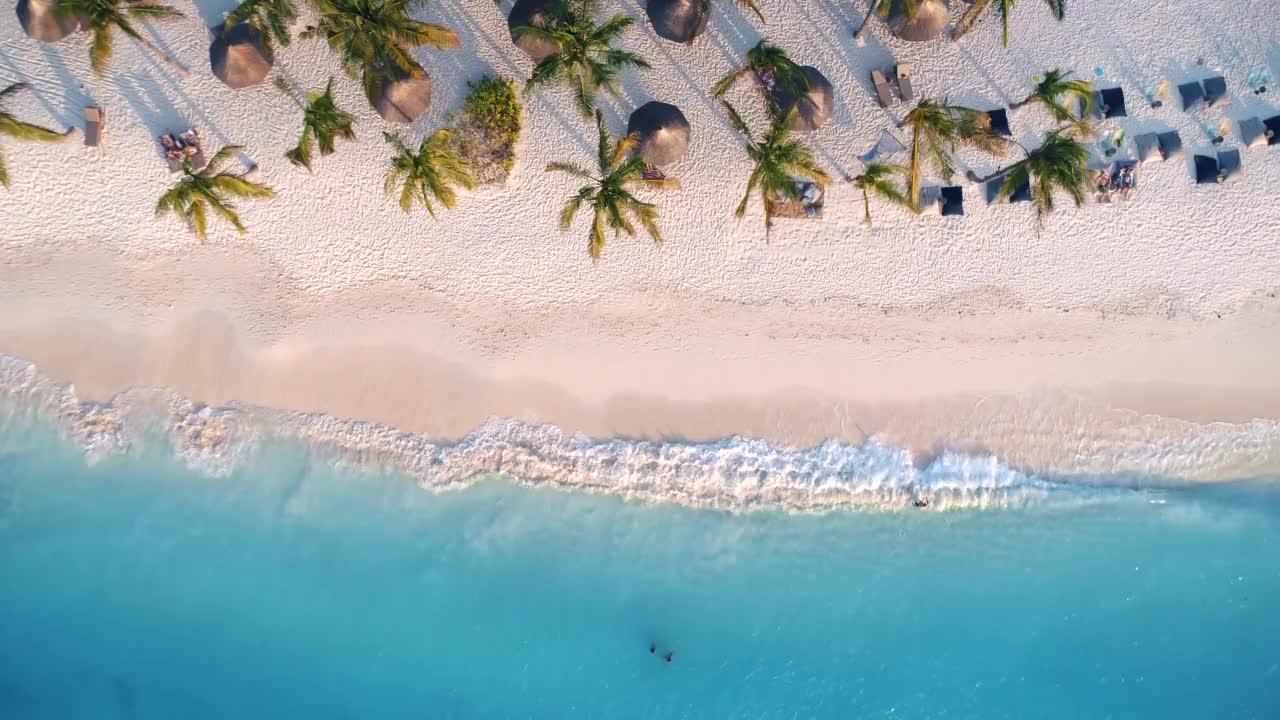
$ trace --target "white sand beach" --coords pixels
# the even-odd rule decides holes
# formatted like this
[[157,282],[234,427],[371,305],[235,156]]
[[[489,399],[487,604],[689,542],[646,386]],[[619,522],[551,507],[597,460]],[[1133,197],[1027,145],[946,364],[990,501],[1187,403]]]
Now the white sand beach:
[[[850,35],[867,9],[862,2],[761,2],[766,24],[718,0],[705,33],[688,47],[655,36],[640,2],[601,1],[601,15],[622,11],[638,19],[622,41],[654,68],[623,73],[621,94],[600,102],[611,132],[622,134],[630,111],[652,99],[677,105],[693,127],[688,155],[668,171],[683,188],[639,193],[658,203],[665,242],[612,236],[598,264],[588,258],[586,218],[562,235],[556,217],[577,182],[542,172],[548,161],[591,162],[595,132],[560,86],[524,96],[523,134],[507,185],[462,193],[454,210],[404,215],[382,189],[391,151],[380,135],[399,130],[416,143],[458,113],[467,85],[489,72],[523,82],[534,65],[511,44],[502,5],[483,0],[432,0],[413,14],[457,31],[462,47],[415,53],[435,82],[430,110],[410,126],[388,124],[377,115],[322,41],[295,39],[311,16],[304,11],[272,71],[312,90],[334,77],[338,105],[357,116],[357,140],[316,161],[314,175],[282,158],[301,128],[301,112],[269,83],[232,91],[209,73],[207,28],[235,5],[229,0],[177,0],[185,19],[151,24],[146,32],[192,72],[185,80],[124,37],[101,79],[89,70],[87,35],[45,45],[25,36],[12,12],[0,14],[0,83],[29,82],[35,91],[5,99],[7,112],[54,128],[82,125],[81,107],[97,103],[109,117],[102,151],[84,147],[78,131],[66,144],[2,143],[13,187],[0,193],[0,353],[33,362],[50,379],[74,384],[80,399],[106,400],[131,387],[168,387],[201,403],[257,405],[381,423],[443,439],[458,438],[496,416],[599,436],[708,440],[741,434],[804,447],[831,438],[858,443],[871,435],[925,455],[944,449],[982,450],[1016,464],[1075,471],[1148,470],[1126,454],[1227,429],[1231,442],[1188,451],[1159,470],[1194,479],[1253,477],[1280,468],[1280,432],[1250,422],[1280,416],[1280,148],[1242,149],[1245,176],[1223,185],[1195,185],[1190,165],[1225,117],[1232,128],[1223,147],[1240,147],[1234,121],[1280,113],[1280,85],[1258,96],[1247,85],[1259,72],[1280,78],[1280,25],[1270,4],[1073,2],[1061,23],[1040,3],[1021,3],[1012,15],[1010,48],[1001,48],[999,22],[987,18],[961,41],[901,42],[876,18],[863,48]],[[868,73],[909,61],[917,94],[991,110],[1027,96],[1033,76],[1055,66],[1125,93],[1129,116],[1100,122],[1103,134],[1177,130],[1187,156],[1139,166],[1138,189],[1125,201],[1074,208],[1066,197],[1040,227],[1029,204],[986,204],[981,186],[964,182],[964,217],[917,216],[873,198],[874,230],[864,227],[861,193],[842,179],[859,173],[859,158],[910,106],[878,107]],[[732,215],[751,169],[741,141],[707,91],[762,35],[832,80],[837,108],[829,125],[804,137],[833,179],[821,220],[780,220],[767,240],[758,200],[740,222]],[[209,145],[240,144],[278,197],[239,203],[247,235],[216,224],[203,246],[174,218],[153,218],[154,203],[172,182],[154,137],[196,125]],[[1219,75],[1227,78],[1231,102],[1184,113],[1175,96],[1155,110],[1143,97],[1159,85]],[[1015,139],[1030,149],[1054,123],[1034,105],[1010,114]],[[763,129],[766,111],[744,82],[730,97],[754,128]],[[1001,161],[964,152],[962,168],[989,174]]]

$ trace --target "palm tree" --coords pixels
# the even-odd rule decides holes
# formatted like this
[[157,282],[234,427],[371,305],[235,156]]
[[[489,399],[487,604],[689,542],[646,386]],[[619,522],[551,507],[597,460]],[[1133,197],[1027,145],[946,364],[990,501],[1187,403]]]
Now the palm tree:
[[404,144],[403,140],[398,134],[384,133],[385,140],[395,148],[396,154],[391,161],[391,168],[386,178],[384,188],[387,195],[392,195],[400,185],[399,205],[404,213],[410,212],[415,200],[419,201],[434,219],[435,213],[432,198],[448,209],[454,208],[456,194],[452,185],[458,185],[473,190],[475,184],[470,167],[466,162],[455,157],[450,148],[451,132],[442,128],[422,141],[416,153]]
[[237,24],[242,22],[258,31],[264,49],[268,55],[273,55],[277,45],[286,48],[291,42],[288,25],[297,15],[297,10],[292,0],[245,0],[225,18],[223,29],[228,31]]
[[1033,151],[1025,151],[1026,157],[1017,163],[984,178],[970,177],[974,182],[985,183],[1004,176],[999,192],[1000,199],[1006,199],[1021,186],[1029,185],[1033,203],[1041,220],[1054,209],[1054,192],[1059,189],[1069,194],[1077,207],[1082,206],[1088,193],[1090,181],[1087,167],[1088,149],[1075,138],[1076,128],[1069,127],[1057,129],[1047,133],[1041,146]]
[[230,222],[241,235],[247,231],[228,197],[273,198],[276,192],[265,185],[248,180],[244,175],[220,171],[224,163],[232,156],[241,150],[240,146],[229,145],[223,148],[213,156],[204,169],[196,170],[188,157],[183,159],[183,176],[175,186],[161,197],[155,208],[157,218],[170,212],[183,220],[202,242],[207,240],[206,227],[210,211]]
[[398,71],[420,78],[425,72],[412,57],[412,50],[427,44],[438,49],[456,48],[461,44],[455,34],[443,26],[411,20],[407,12],[415,0],[311,0],[318,15],[317,23],[306,28],[299,36],[305,39],[324,37],[333,52],[339,55],[348,75],[353,78],[362,75],[366,95],[372,101],[380,81],[392,78]]
[[901,165],[881,163],[870,163],[865,166],[863,173],[854,178],[854,185],[862,191],[864,201],[865,221],[867,228],[873,227],[869,199],[870,195],[876,195],[893,203],[919,212],[917,208],[913,207],[901,190],[892,181],[893,176],[905,176],[909,174],[909,169]]
[[317,92],[307,92],[305,105],[299,100],[281,78],[276,78],[276,86],[292,99],[298,107],[304,111],[302,132],[298,145],[285,153],[285,157],[296,165],[300,165],[311,171],[312,144],[313,139],[322,157],[335,152],[335,142],[338,137],[349,140],[355,140],[354,116],[338,109],[332,95],[332,77],[328,82],[323,93]]
[[806,178],[823,185],[830,183],[830,177],[818,167],[810,149],[790,139],[791,125],[796,112],[794,107],[784,115],[775,117],[769,130],[760,140],[756,140],[748,127],[731,104],[722,101],[733,125],[745,138],[747,155],[754,165],[743,197],[734,214],[740,218],[744,215],[752,192],[758,189],[764,206],[766,237],[772,227],[772,206],[775,197],[794,201],[800,197],[793,179]]
[[[0,136],[6,136],[22,140],[41,142],[58,142],[64,140],[71,131],[70,129],[62,133],[33,124],[20,121],[16,119],[9,113],[0,110]],[[0,99],[29,87],[26,83],[15,83],[0,91]],[[0,155],[0,185],[9,188],[9,180],[2,152]]]
[[595,96],[602,88],[616,94],[618,72],[630,67],[647,69],[651,66],[637,54],[614,48],[613,44],[634,21],[630,16],[618,13],[597,27],[591,0],[583,0],[580,5],[572,5],[566,0],[561,0],[551,6],[546,28],[529,25],[512,28],[513,38],[528,37],[552,43],[558,48],[557,52],[541,61],[535,68],[525,87],[527,93],[560,78],[571,85],[576,95],[578,105],[584,117],[590,117],[595,107]]
[[63,0],[55,6],[55,12],[62,15],[82,18],[82,28],[91,32],[93,37],[90,49],[91,67],[98,76],[103,75],[113,51],[112,29],[117,29],[149,50],[183,77],[189,75],[188,71],[158,47],[140,34],[133,24],[134,20],[161,19],[183,17],[183,13],[170,6],[151,3],[147,0]]
[[597,110],[595,115],[598,132],[597,163],[599,176],[579,166],[568,163],[551,163],[546,168],[546,172],[562,172],[590,181],[564,204],[560,216],[560,225],[562,232],[569,230],[576,214],[583,205],[589,203],[593,209],[593,218],[588,247],[593,262],[598,260],[606,241],[605,226],[614,230],[616,236],[622,232],[634,237],[636,231],[633,219],[659,244],[663,241],[657,222],[658,211],[656,205],[641,201],[631,194],[630,188],[637,185],[652,187],[678,187],[674,179],[645,177],[645,163],[635,152],[639,138],[634,133],[614,142],[605,127],[601,113]]
[[[990,7],[994,7],[1002,22],[1002,45],[1007,48],[1009,41],[1009,15],[1015,4],[1015,0],[976,0],[966,11],[957,22],[952,34],[953,41],[958,40],[971,29]],[[1060,21],[1064,19],[1066,0],[1046,0],[1055,18]]]
[[[1046,72],[1043,79],[1038,80],[1035,91],[1023,100],[1011,104],[1009,108],[1014,109],[1033,103],[1043,104],[1057,122],[1070,123],[1085,128],[1086,124],[1084,119],[1092,113],[1095,101],[1093,86],[1089,81],[1069,79],[1071,72],[1055,68]],[[1073,99],[1082,106],[1079,116],[1072,113],[1067,103]]]
[[919,101],[897,127],[910,127],[912,132],[908,198],[910,209],[919,213],[919,197],[923,166],[927,164],[944,179],[949,182],[954,174],[954,154],[958,145],[967,145],[997,156],[1003,156],[1006,146],[1005,140],[990,130],[990,118],[987,113],[969,108],[949,105],[946,100],[940,101],[925,98]]
[[800,96],[809,90],[808,79],[800,66],[790,59],[782,49],[770,44],[767,40],[761,39],[746,55],[746,62],[732,71],[714,85],[711,94],[714,99],[722,99],[736,82],[740,78],[750,73],[757,79],[757,86],[765,96],[766,102],[772,113],[776,114],[778,110],[775,106],[762,78],[771,77],[773,82],[791,91],[794,96]]
[[860,39],[865,31],[873,14],[878,14],[883,18],[888,18],[895,3],[899,5],[904,15],[909,19],[914,19],[919,6],[919,0],[870,0],[868,12],[854,34],[855,39]]

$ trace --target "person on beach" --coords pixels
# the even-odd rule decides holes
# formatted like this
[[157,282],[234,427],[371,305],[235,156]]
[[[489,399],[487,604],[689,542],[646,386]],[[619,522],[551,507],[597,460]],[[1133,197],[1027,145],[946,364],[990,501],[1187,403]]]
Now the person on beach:
[[912,501],[912,506],[916,508],[927,508],[929,504],[928,498],[919,498]]
[[1098,175],[1096,183],[1097,202],[1109,202],[1109,193],[1111,185],[1111,177],[1109,171],[1103,170]]

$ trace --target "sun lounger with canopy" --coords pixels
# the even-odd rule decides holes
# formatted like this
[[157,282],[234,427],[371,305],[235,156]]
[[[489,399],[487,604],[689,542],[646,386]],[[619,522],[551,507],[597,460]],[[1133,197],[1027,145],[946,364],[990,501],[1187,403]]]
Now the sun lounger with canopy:
[[914,103],[915,97],[912,82],[911,69],[910,65],[906,63],[901,63],[896,66],[896,74],[899,91],[902,101],[908,103]]
[[879,103],[882,107],[887,108],[895,104],[896,100],[893,96],[887,79],[883,71],[878,69],[871,71],[871,77]]
[[1029,202],[1031,199],[1031,191],[1029,182],[1025,182],[1015,189],[1009,196],[1009,202],[1012,203]]
[[1159,148],[1162,155],[1165,160],[1175,159],[1182,157],[1184,153],[1181,139],[1179,135],[1176,131],[1169,131],[1157,134]]
[[1280,114],[1262,121],[1265,128],[1264,134],[1267,139],[1267,145],[1272,146],[1280,143]]
[[1216,76],[1203,80],[1204,97],[1206,105],[1212,107],[1221,103],[1225,103],[1228,99],[1227,85],[1224,77],[1220,76]]
[[[1003,177],[991,181],[986,184],[986,196],[988,204],[998,202],[1000,190],[1005,183],[1007,178]],[[1009,203],[1023,202],[1030,200],[1030,188],[1028,182],[1024,182],[1021,186],[1015,188],[1008,198]]]
[[1226,182],[1242,175],[1243,173],[1239,149],[1234,149],[1220,151],[1217,158],[1219,182]]
[[963,189],[959,186],[949,186],[940,189],[941,201],[941,216],[964,216],[963,197]]
[[1199,81],[1195,81],[1178,85],[1177,89],[1182,101],[1184,111],[1192,109],[1196,104],[1204,98],[1204,93],[1202,85]]
[[102,138],[102,134],[105,124],[105,113],[102,109],[95,107],[86,107],[84,110],[85,119],[84,142],[85,146],[96,147],[101,146]]
[[942,206],[942,198],[939,187],[933,186],[921,188],[917,203],[919,215],[941,215]]
[[1258,117],[1249,117],[1238,120],[1238,134],[1245,147],[1249,148],[1266,146],[1267,142],[1266,132],[1266,128]]
[[1011,138],[1012,134],[1006,110],[1002,108],[986,112],[990,120],[990,130],[999,135]]
[[1193,158],[1194,164],[1195,182],[1198,184],[1215,184],[1219,182],[1218,171],[1218,163],[1215,157],[1196,154]]
[[1095,92],[1095,115],[1102,117],[1100,118],[1127,117],[1123,90],[1119,87],[1103,89]]
[[1133,143],[1135,147],[1138,161],[1142,163],[1146,163],[1160,161],[1164,159],[1160,149],[1158,136],[1154,133],[1139,134],[1133,138]]

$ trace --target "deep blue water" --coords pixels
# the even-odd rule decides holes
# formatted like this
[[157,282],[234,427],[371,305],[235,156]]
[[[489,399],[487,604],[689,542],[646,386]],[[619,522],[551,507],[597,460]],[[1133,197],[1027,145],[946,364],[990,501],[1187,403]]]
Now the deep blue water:
[[313,462],[299,446],[273,446],[229,478],[189,472],[159,447],[87,466],[78,452],[43,430],[10,426],[0,441],[0,718],[914,718],[1280,719],[1280,497],[1274,488],[1233,487],[1170,493],[1161,506],[1134,497],[1085,507],[931,513],[731,514],[491,483],[451,494],[429,495],[402,477],[340,471]]

